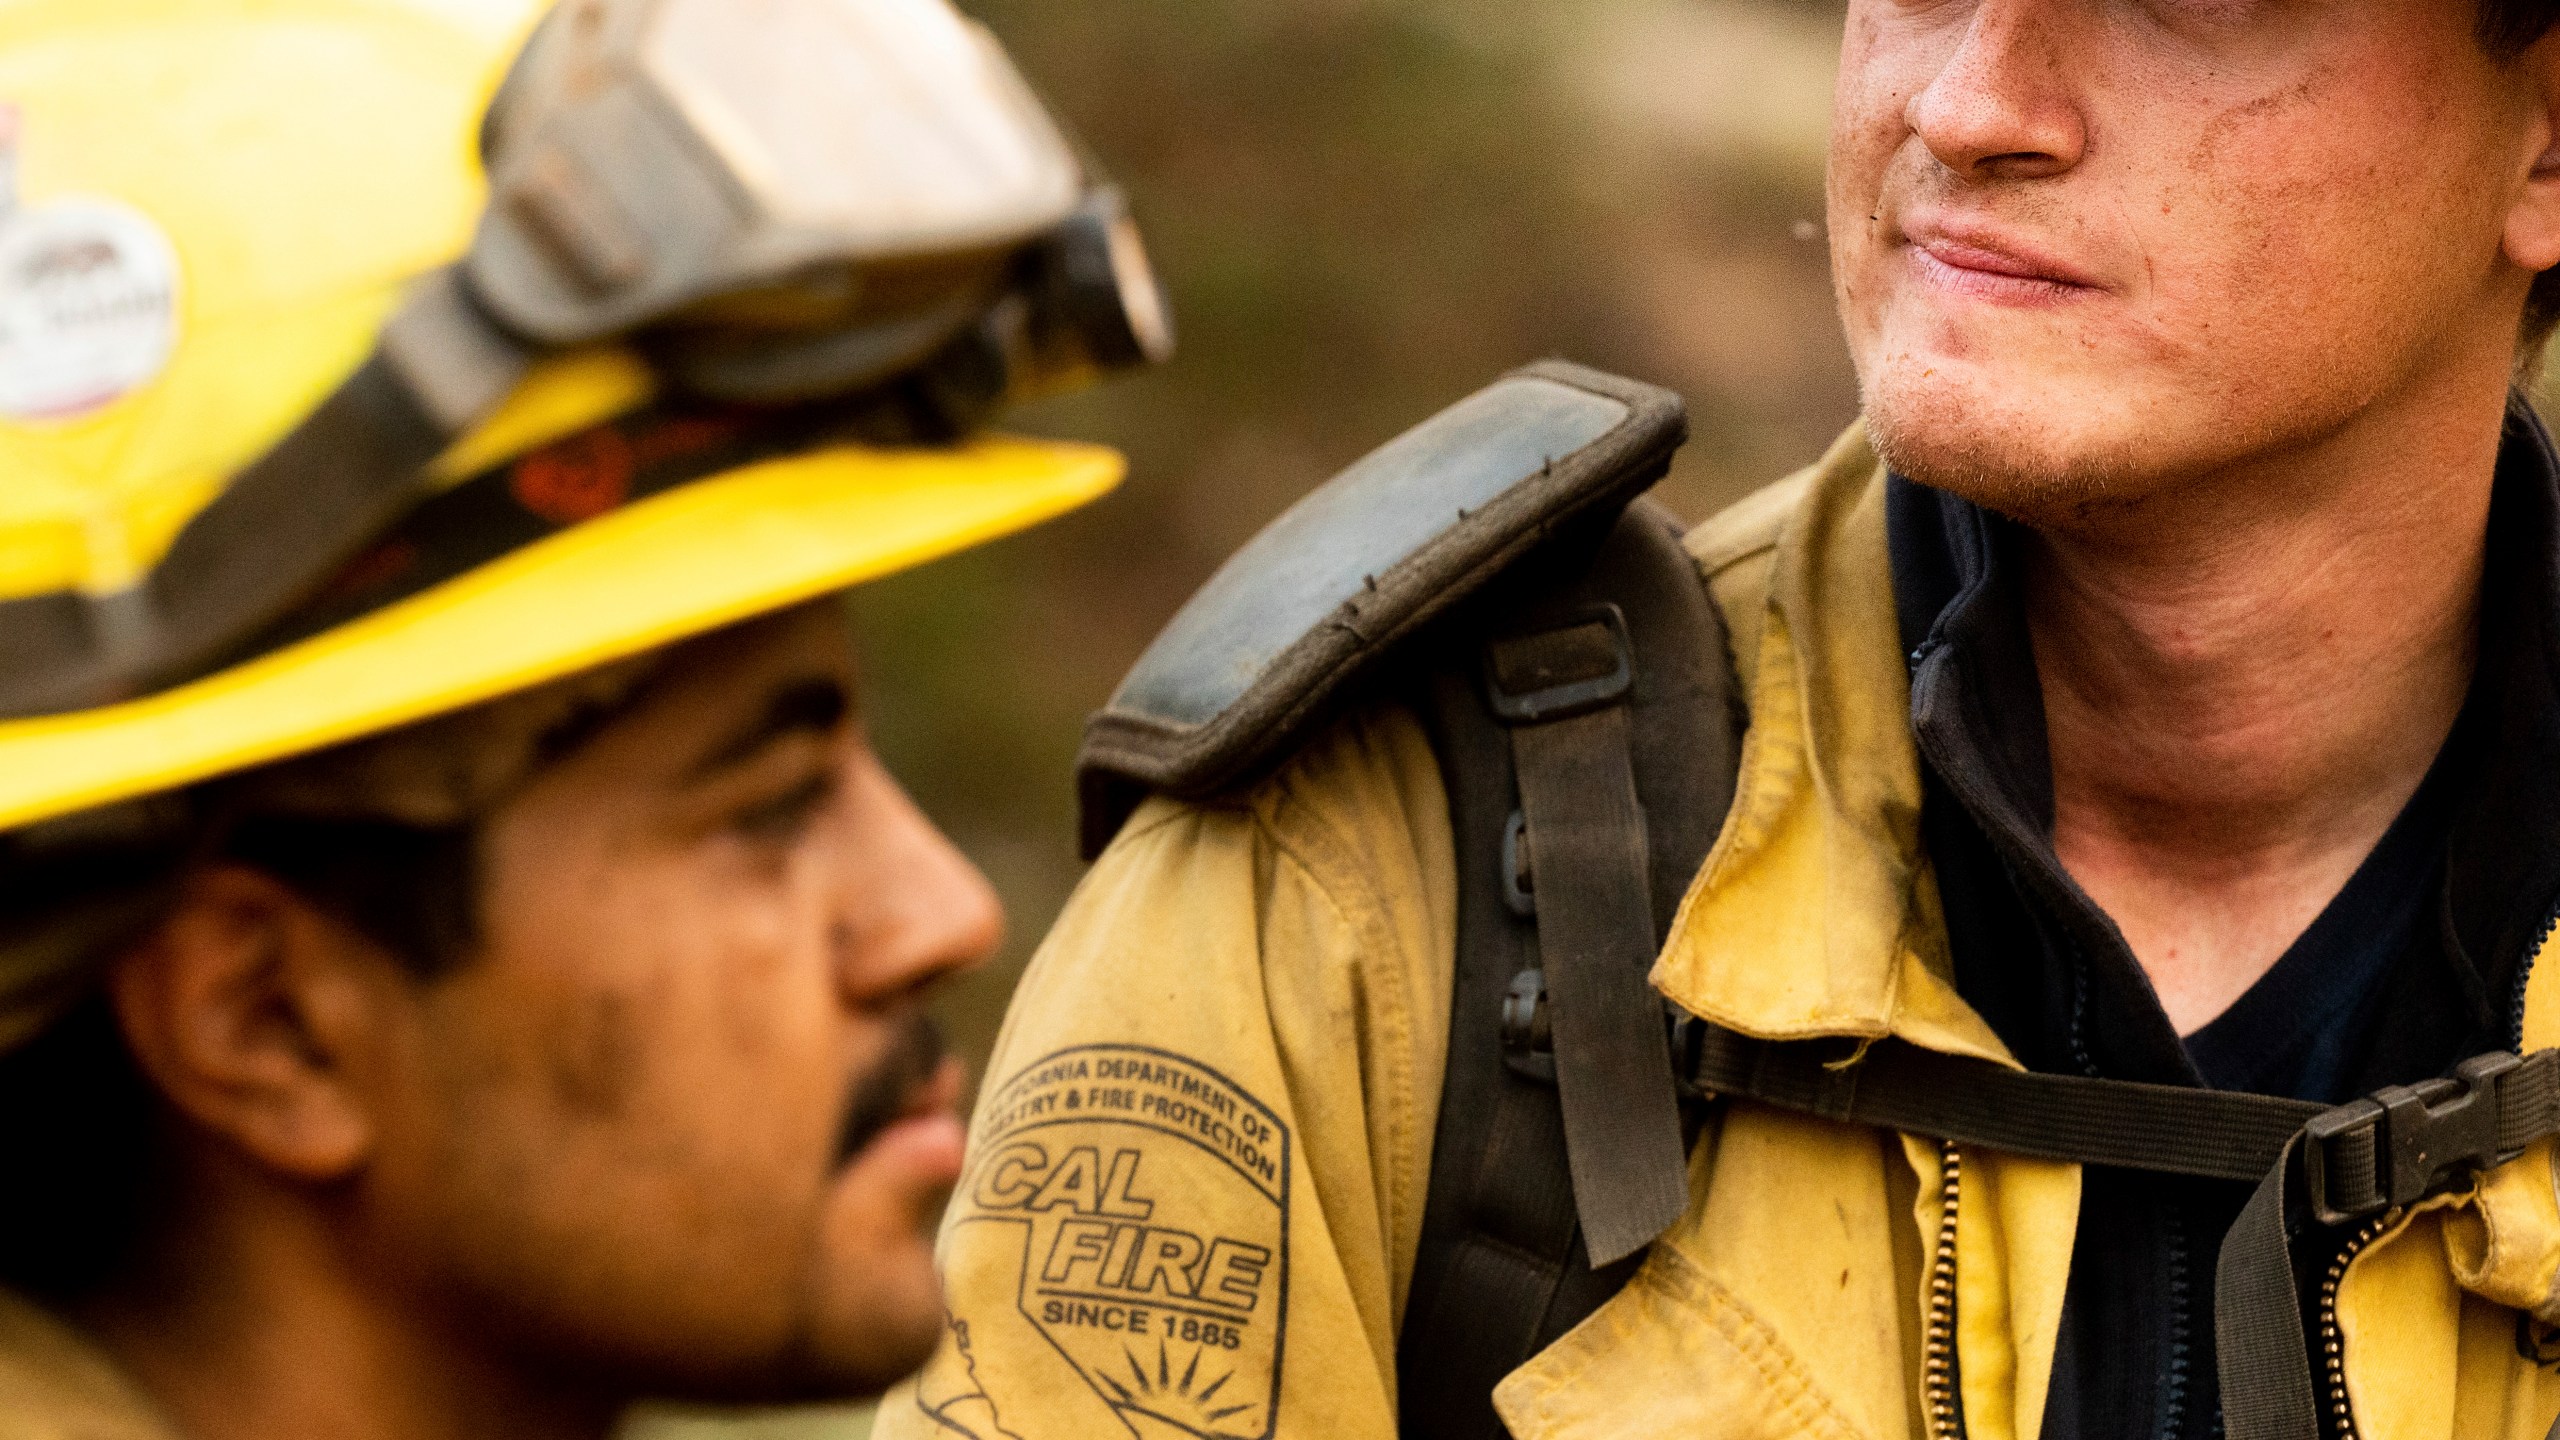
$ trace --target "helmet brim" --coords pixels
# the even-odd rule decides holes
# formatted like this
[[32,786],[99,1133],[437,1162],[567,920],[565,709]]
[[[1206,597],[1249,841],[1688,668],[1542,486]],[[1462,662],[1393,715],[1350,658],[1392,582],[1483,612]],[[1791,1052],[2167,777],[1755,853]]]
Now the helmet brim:
[[710,476],[578,525],[370,615],[185,685],[134,700],[72,713],[0,722],[0,829],[180,786],[444,713],[909,568],[1064,513],[1107,492],[1123,474],[1123,459],[1107,448],[986,436],[950,449],[828,448]]

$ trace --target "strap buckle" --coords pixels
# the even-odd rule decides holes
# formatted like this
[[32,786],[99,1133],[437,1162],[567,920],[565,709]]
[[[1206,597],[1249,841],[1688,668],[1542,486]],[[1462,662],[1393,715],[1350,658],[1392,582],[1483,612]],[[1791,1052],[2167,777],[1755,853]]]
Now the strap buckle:
[[1501,1013],[1501,1030],[1505,1069],[1548,1087],[1557,1084],[1551,1010],[1544,968],[1533,966],[1517,971],[1505,993]]
[[2315,1216],[2324,1225],[2336,1226],[2419,1200],[2455,1172],[2495,1168],[2522,1153],[2501,1143],[2504,1081],[2524,1068],[2522,1058],[2500,1051],[2462,1061],[2452,1076],[2385,1088],[2316,1116],[2304,1127],[2304,1185]]
[[1490,710],[1507,725],[1531,725],[1569,718],[1618,703],[1629,695],[1633,679],[1633,648],[1624,616],[1616,605],[1604,603],[1577,609],[1553,624],[1493,641],[1484,650],[1483,678]]
[[1718,1093],[1701,1079],[1707,1060],[1707,1048],[1713,1039],[1709,1023],[1665,999],[1667,1038],[1675,1080],[1684,1103],[1705,1103],[1718,1099]]

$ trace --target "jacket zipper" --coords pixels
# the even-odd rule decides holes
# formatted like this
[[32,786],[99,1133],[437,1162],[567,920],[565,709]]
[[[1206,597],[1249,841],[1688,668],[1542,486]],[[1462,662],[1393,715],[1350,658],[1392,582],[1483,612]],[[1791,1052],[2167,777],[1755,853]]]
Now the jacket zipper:
[[1960,1391],[1960,1372],[1956,1341],[1957,1305],[1957,1228],[1962,1172],[1961,1152],[1953,1141],[1941,1141],[1941,1212],[1928,1283],[1928,1306],[1923,1355],[1923,1394],[1930,1440],[1963,1440],[1966,1434]]
[[[2320,1358],[2329,1406],[2330,1440],[2359,1440],[2347,1386],[2342,1327],[2338,1315],[2339,1292],[2346,1272],[2356,1258],[2402,1213],[2396,1208],[2365,1222],[2333,1259],[2324,1276],[2319,1306]],[[2560,900],[2554,901],[2519,961],[2510,996],[2509,1016],[2511,1049],[2522,1053],[2526,989],[2538,956],[2560,926]]]
[[2330,1263],[2322,1283],[2319,1316],[2321,1363],[2329,1400],[2330,1440],[2357,1440],[2358,1434],[2347,1389],[2342,1329],[2338,1315],[2338,1298],[2344,1274],[2356,1258],[2402,1213],[2396,1208],[2366,1221]]
[[2154,1432],[2161,1440],[2176,1440],[2184,1434],[2192,1356],[2192,1333],[2194,1326],[2193,1277],[2186,1210],[2178,1199],[2155,1195],[2154,1202],[2159,1206],[2166,1238],[2170,1325],[2169,1345],[2160,1421]]
[[2522,1054],[2526,988],[2538,956],[2551,939],[2555,930],[2560,930],[2560,898],[2555,900],[2546,913],[2533,941],[2520,959],[2512,989],[2509,1011],[2511,1048]]

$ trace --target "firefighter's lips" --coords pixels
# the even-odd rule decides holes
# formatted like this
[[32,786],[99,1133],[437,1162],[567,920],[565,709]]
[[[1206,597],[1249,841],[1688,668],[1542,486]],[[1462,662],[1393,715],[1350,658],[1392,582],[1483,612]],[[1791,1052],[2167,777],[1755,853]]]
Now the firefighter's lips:
[[1962,216],[1924,207],[1902,218],[1902,231],[1915,279],[1941,293],[2012,305],[2041,305],[2102,294],[2107,290],[2097,275],[2030,236],[1980,217]]

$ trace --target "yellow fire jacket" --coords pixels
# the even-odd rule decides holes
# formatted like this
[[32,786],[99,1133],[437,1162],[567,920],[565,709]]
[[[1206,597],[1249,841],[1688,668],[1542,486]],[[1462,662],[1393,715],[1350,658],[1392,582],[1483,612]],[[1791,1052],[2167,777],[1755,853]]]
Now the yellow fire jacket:
[[[1396,1432],[1395,1341],[1421,1223],[1451,989],[1456,880],[1442,780],[1416,719],[1390,708],[1348,720],[1232,805],[1147,804],[1093,869],[1031,965],[996,1051],[973,1125],[973,1156],[941,1232],[950,1311],[948,1341],[923,1374],[883,1405],[880,1440],[1083,1440],[1116,1436],[1383,1440]],[[1689,1207],[1619,1296],[1500,1385],[1496,1405],[1521,1440],[1904,1440],[1947,1434],[1950,1399],[1973,1440],[2033,1440],[2041,1421],[2075,1235],[2079,1169],[1736,1104],[1726,1105],[1692,1154]],[[2015,1063],[1954,987],[1934,885],[1917,834],[1921,788],[1888,576],[1881,468],[1854,429],[1818,464],[1701,526],[1689,543],[1729,627],[1752,714],[1734,807],[1654,966],[1653,984],[1690,1012],[1761,1038],[1874,1037]],[[2548,1141],[2469,1188],[2398,1215],[2348,1261],[2322,1316],[2324,1406],[2345,1399],[2362,1440],[2542,1440],[2560,1410],[2560,1373],[2528,1357],[2560,1317],[2560,1181]],[[2528,1049],[2560,1044],[2560,962],[2533,968],[2524,1017]],[[1954,1322],[1933,1324],[1932,1285],[1954,1287]]]

